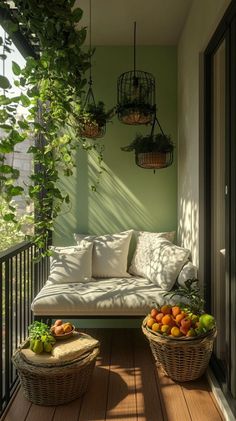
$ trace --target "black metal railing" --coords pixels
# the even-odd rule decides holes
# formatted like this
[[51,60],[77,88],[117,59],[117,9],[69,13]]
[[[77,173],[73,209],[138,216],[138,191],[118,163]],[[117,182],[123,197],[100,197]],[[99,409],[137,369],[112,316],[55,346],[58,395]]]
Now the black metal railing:
[[16,348],[27,338],[28,326],[33,321],[33,315],[31,309],[31,302],[47,280],[49,269],[49,261],[47,257],[41,258],[38,262],[36,259],[40,253],[32,243],[28,242],[24,242],[3,252],[0,252],[0,301],[1,305],[0,324],[0,344],[1,358],[0,362],[1,376],[0,387],[1,407],[0,409],[2,413],[10,399],[18,383],[17,373],[12,363],[11,358]]

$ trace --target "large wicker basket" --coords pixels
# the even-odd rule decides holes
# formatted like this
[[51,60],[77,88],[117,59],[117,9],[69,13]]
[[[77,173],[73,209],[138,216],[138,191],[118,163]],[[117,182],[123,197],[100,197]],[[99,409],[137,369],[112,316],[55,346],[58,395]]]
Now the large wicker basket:
[[60,366],[51,365],[51,366],[44,367],[27,362],[21,355],[21,349],[18,349],[14,354],[12,358],[14,364],[18,371],[24,396],[30,401],[35,404],[47,406],[54,406],[67,403],[81,396],[86,392],[95,364],[96,358],[99,352],[99,348],[94,348],[85,358],[81,358]]
[[164,370],[168,376],[175,381],[182,382],[190,381],[198,379],[206,371],[212,352],[214,339],[216,336],[216,329],[211,330],[206,334],[200,337],[181,339],[173,339],[167,336],[163,336],[157,333],[152,333],[146,326],[145,318],[142,325],[142,329],[149,342],[153,355],[156,361]]

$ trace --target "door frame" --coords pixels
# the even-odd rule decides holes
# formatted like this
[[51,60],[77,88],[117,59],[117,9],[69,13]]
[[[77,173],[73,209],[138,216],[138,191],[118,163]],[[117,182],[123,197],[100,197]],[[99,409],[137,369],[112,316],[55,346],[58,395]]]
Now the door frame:
[[200,244],[203,250],[203,259],[202,270],[205,288],[205,293],[206,307],[207,311],[211,312],[211,291],[210,287],[211,273],[211,174],[211,162],[210,162],[212,143],[212,117],[213,57],[219,46],[224,39],[226,43],[226,114],[225,122],[226,128],[226,162],[227,162],[225,175],[227,190],[225,206],[226,218],[227,223],[226,226],[226,259],[225,263],[226,271],[226,304],[229,309],[226,321],[227,329],[226,333],[227,353],[226,357],[227,361],[227,366],[226,381],[224,378],[224,372],[216,360],[212,358],[212,367],[214,372],[231,407],[235,409],[235,400],[229,390],[233,390],[235,398],[236,396],[236,364],[233,360],[236,353],[236,339],[234,334],[236,327],[236,216],[236,143],[234,139],[236,139],[236,66],[236,0],[233,0],[218,26],[204,53],[204,115],[203,122],[204,126],[203,141],[199,152],[200,160],[203,164],[203,177],[199,179],[202,208],[200,211],[200,222],[204,228],[200,233]]

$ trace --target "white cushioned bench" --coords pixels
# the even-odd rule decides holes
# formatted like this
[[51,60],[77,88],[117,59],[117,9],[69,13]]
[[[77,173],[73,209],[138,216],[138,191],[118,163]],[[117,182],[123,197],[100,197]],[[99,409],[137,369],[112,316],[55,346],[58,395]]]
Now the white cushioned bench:
[[[142,254],[140,270],[138,266],[137,259],[141,250],[137,247],[129,270],[134,273],[140,271],[142,276],[134,275],[127,273],[127,262],[128,246],[125,255],[125,263],[118,260],[119,266],[117,271],[125,276],[97,277],[91,276],[93,270],[89,274],[88,264],[89,260],[88,253],[92,253],[92,248],[87,247],[77,250],[76,246],[67,248],[66,253],[64,248],[59,250],[60,254],[53,258],[51,262],[51,273],[46,283],[33,301],[31,306],[34,316],[51,318],[60,316],[81,317],[104,317],[108,316],[117,317],[143,317],[155,303],[161,304],[167,301],[165,294],[176,286],[176,281],[183,285],[185,280],[196,277],[197,269],[188,259],[189,253],[185,253],[186,259],[176,268],[172,263],[170,251],[167,260],[163,260],[161,268],[163,273],[158,273],[159,268],[155,264],[155,253],[151,252],[151,269],[143,266],[143,257],[148,259],[147,252]],[[109,250],[105,250],[106,258],[109,258],[110,273],[115,273],[115,258],[107,254]],[[178,247],[167,241],[161,241],[161,246],[166,245],[179,252]],[[153,270],[160,280],[164,279],[160,286],[152,274]],[[116,243],[112,242],[113,254],[117,256]],[[98,260],[104,248],[104,243],[98,254]],[[83,270],[84,277],[80,274],[83,265],[87,266]],[[99,260],[96,269],[97,273],[100,265]],[[171,302],[178,302],[177,297]],[[105,271],[101,263],[101,270]],[[80,259],[77,267],[77,258]],[[144,277],[146,272],[149,277]],[[124,255],[124,247],[121,251]],[[122,253],[118,252],[119,258]],[[167,278],[172,275],[172,279]],[[168,271],[171,266],[171,272]]]

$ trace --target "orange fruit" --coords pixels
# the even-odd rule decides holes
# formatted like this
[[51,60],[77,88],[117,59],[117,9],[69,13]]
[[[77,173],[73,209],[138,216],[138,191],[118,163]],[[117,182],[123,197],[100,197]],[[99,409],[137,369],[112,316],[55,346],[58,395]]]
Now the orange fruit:
[[150,313],[152,318],[155,318],[158,313],[158,310],[155,308],[154,307],[151,311],[151,313]]
[[158,323],[154,323],[152,326],[152,330],[156,332],[160,330],[160,324]]
[[173,324],[173,322],[171,316],[169,314],[165,314],[162,319],[163,326],[164,325],[169,325]]
[[150,317],[147,321],[147,325],[150,329],[155,322],[156,324],[156,320],[154,318]]
[[176,322],[179,324],[180,324],[181,320],[184,319],[185,316],[186,315],[181,313],[179,314],[175,317]]
[[164,325],[164,323],[161,327],[161,332],[164,333],[169,333],[171,329],[169,325]]
[[173,326],[175,327],[172,327],[171,331],[171,335],[175,337],[177,337],[181,336],[181,332],[179,328],[177,326]]
[[175,317],[182,312],[181,311],[181,310],[179,306],[173,306],[172,309],[172,315]]
[[161,312],[164,314],[171,314],[171,306],[169,305],[163,305],[161,308]]
[[163,313],[158,313],[156,317],[156,321],[160,323],[161,321],[162,323],[162,319],[164,315]]

